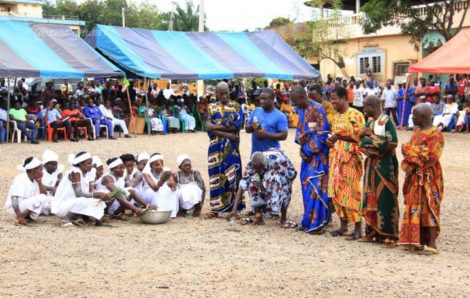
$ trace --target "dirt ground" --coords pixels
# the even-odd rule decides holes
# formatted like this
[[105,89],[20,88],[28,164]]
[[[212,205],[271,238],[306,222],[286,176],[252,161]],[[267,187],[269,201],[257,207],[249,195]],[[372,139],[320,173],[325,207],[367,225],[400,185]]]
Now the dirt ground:
[[[208,139],[204,133],[162,136],[140,136],[136,138],[92,142],[82,141],[77,144],[65,142],[57,144],[43,142],[39,145],[21,144],[0,144],[0,168],[2,174],[0,184],[0,297],[10,296],[123,297],[132,295],[146,297],[251,297],[255,296],[268,297],[278,296],[291,297],[333,296],[350,297],[370,296],[431,297],[470,297],[470,195],[466,191],[470,174],[470,135],[445,134],[446,145],[442,161],[445,178],[445,198],[441,209],[442,233],[438,241],[440,255],[424,256],[406,252],[399,248],[386,248],[382,245],[352,242],[326,235],[313,236],[299,231],[281,229],[276,221],[268,220],[266,226],[256,227],[233,224],[221,219],[204,220],[179,218],[164,225],[143,225],[136,218],[128,222],[113,221],[111,227],[60,228],[56,217],[43,217],[36,223],[27,227],[15,226],[3,207],[9,185],[17,173],[16,166],[26,157],[32,155],[40,157],[45,148],[49,148],[57,152],[65,166],[68,153],[84,150],[100,155],[103,160],[123,153],[158,152],[165,154],[166,166],[174,167],[178,153],[188,153],[193,159],[194,168],[201,170],[207,182],[206,158]],[[303,211],[300,184],[297,179],[288,218],[299,222]],[[299,169],[298,147],[293,141],[293,131],[289,131],[289,139],[281,145]],[[241,149],[243,160],[247,161],[251,146],[250,137],[242,132]],[[400,141],[407,141],[410,136],[410,132],[399,132]],[[339,224],[335,214],[330,230]]]

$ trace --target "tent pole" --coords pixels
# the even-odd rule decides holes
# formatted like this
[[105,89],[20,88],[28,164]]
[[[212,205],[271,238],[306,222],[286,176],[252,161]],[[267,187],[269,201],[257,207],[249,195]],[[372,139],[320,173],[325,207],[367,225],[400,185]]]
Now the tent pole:
[[[149,105],[148,98],[148,94],[147,90],[143,90],[145,91],[145,96],[147,112],[148,117],[149,117],[148,113]],[[148,135],[151,135],[151,127],[150,118],[149,121],[147,123],[147,129]],[[147,84],[147,79],[148,78],[144,77],[144,89],[146,88]]]
[[[134,135],[135,138],[136,136],[136,125],[135,121],[133,121],[134,116],[133,115],[132,110],[132,106],[130,96],[129,89],[129,85],[127,85],[126,88],[126,92],[128,100],[128,103],[130,111],[130,118],[129,123],[133,125]],[[126,76],[124,80],[127,80],[127,78]]]
[[9,118],[10,102],[11,98],[10,91],[10,79],[8,76],[7,81],[7,114],[6,137],[5,142],[8,142],[9,138],[10,127],[9,125],[10,123]]

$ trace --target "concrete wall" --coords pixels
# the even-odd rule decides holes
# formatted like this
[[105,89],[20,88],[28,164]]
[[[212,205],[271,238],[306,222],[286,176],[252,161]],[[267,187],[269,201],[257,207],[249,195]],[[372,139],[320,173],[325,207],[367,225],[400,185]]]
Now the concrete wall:
[[[366,74],[359,74],[358,55],[367,51],[372,51],[383,52],[383,60],[381,72],[373,75],[382,85],[388,78],[393,78],[394,74],[394,63],[411,61],[412,63],[421,60],[421,52],[417,52],[409,42],[409,36],[399,35],[393,36],[385,36],[367,37],[352,39],[348,40],[346,44],[342,46],[346,67],[345,69],[349,76],[361,77],[365,78]],[[343,76],[342,72],[335,64],[328,60],[322,60],[320,64],[320,70],[324,79],[328,73],[333,76]]]

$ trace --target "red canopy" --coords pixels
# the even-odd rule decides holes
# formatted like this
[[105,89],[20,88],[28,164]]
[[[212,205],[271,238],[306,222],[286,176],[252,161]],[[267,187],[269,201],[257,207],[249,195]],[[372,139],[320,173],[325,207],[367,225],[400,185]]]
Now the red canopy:
[[420,62],[413,65],[408,68],[408,72],[435,73],[451,74],[460,73],[470,73],[470,28],[462,29],[456,36],[455,36],[434,52],[425,58]]

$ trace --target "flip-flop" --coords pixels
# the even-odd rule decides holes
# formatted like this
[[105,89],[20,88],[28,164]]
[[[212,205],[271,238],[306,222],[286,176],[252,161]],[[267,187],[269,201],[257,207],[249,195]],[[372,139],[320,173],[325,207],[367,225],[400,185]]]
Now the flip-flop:
[[354,241],[359,239],[362,238],[362,235],[359,233],[354,232],[352,233],[345,238],[346,240],[350,241]]
[[439,253],[437,249],[426,245],[425,246],[424,244],[422,252],[421,250],[420,253],[420,254],[427,255],[434,255]]
[[288,229],[293,229],[298,227],[298,224],[294,222],[290,221],[286,221],[282,226],[283,228]]
[[74,227],[74,224],[70,222],[65,223],[61,224],[61,227],[64,228],[69,228]]

